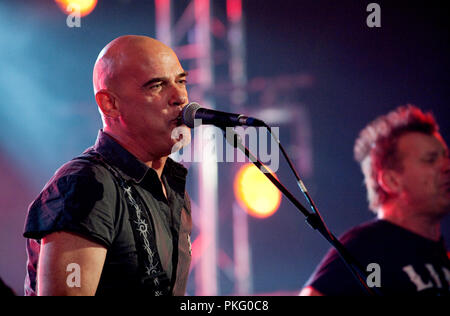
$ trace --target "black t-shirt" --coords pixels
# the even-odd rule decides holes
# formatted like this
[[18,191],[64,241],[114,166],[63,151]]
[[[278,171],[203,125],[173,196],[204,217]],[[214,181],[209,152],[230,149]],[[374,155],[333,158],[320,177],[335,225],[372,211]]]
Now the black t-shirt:
[[[53,232],[62,231],[77,233],[106,247],[107,253],[96,295],[139,294],[140,285],[138,257],[125,193],[109,170],[100,164],[90,161],[76,158],[59,169],[45,187],[38,197],[30,206],[25,225],[24,235],[27,239],[27,252],[28,256],[25,295],[36,295],[37,267],[40,251],[40,239]],[[190,248],[190,234],[192,226],[189,200],[185,191],[187,169],[168,158],[161,177],[167,192],[167,200],[164,195],[158,176],[155,171],[139,161],[109,136],[101,131],[94,147],[87,150],[86,153],[97,153],[120,173],[121,177],[132,185],[140,195],[153,221],[158,254],[163,268],[174,284],[173,295],[184,295],[186,287],[191,257]]]
[[[450,262],[443,241],[439,242],[432,241],[384,220],[375,220],[356,227],[344,234],[340,240],[349,251],[367,270],[372,286],[382,285],[379,288],[384,295],[415,295],[419,294],[428,295],[450,295]],[[324,258],[305,286],[311,286],[324,295],[365,295],[364,291],[355,279],[335,250],[331,249]]]

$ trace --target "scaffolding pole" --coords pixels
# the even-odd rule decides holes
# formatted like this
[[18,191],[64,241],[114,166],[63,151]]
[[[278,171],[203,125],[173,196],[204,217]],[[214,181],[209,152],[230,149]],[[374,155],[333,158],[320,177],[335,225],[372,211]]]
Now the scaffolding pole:
[[[182,61],[187,60],[192,67],[189,71],[189,80],[192,84],[190,94],[199,102],[207,107],[214,108],[213,99],[207,95],[214,83],[214,75],[212,55],[213,45],[211,30],[211,0],[193,0],[189,2],[179,20],[172,22],[174,14],[173,7],[176,3],[169,0],[155,0],[156,22],[156,30],[157,38],[172,47],[177,53]],[[218,196],[218,172],[217,159],[204,159],[207,157],[201,157],[201,161],[194,167],[198,193],[197,202],[199,212],[198,216],[199,240],[199,248],[200,254],[195,271],[195,295],[204,296],[211,296],[218,295],[218,281],[217,262],[218,242],[217,238]],[[204,148],[209,148],[214,140],[208,136],[211,132],[211,127],[199,127],[203,130],[198,135],[207,136],[200,139],[194,139],[195,151],[200,151]],[[181,45],[183,38],[187,38],[187,44]]]

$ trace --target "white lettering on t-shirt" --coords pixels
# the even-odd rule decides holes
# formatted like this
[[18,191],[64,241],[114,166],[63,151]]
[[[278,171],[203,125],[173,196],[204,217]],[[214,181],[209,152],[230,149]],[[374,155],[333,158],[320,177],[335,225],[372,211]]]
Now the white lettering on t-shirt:
[[431,281],[425,284],[419,274],[417,274],[413,267],[410,265],[403,267],[403,269],[402,269],[408,276],[411,282],[412,282],[416,285],[417,289],[417,291],[421,291],[433,287],[433,285]]
[[425,265],[428,270],[429,271],[431,276],[434,280],[438,288],[442,288],[442,284],[437,273],[434,268],[432,264],[427,264]]
[[450,271],[445,267],[442,268],[442,269],[444,273],[446,279],[450,287]]

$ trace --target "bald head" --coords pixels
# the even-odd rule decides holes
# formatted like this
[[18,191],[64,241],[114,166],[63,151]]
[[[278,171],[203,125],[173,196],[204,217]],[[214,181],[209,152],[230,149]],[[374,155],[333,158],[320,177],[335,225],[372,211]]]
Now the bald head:
[[148,157],[162,157],[171,153],[171,149],[174,144],[172,137],[172,131],[178,124],[178,119],[183,106],[187,105],[188,99],[186,73],[172,49],[157,40],[143,36],[128,35],[117,38],[107,45],[100,53],[94,67],[93,78],[95,97],[103,122],[103,130],[122,144],[143,161],[147,161]]
[[166,55],[173,57],[175,54],[172,49],[161,42],[150,37],[133,35],[127,35],[115,39],[104,47],[100,53],[95,64],[93,74],[93,79],[94,93],[104,89],[111,91],[115,91],[119,90],[121,81],[126,80],[130,80],[133,73],[137,74],[144,68],[152,68],[152,63],[157,61],[161,56]]

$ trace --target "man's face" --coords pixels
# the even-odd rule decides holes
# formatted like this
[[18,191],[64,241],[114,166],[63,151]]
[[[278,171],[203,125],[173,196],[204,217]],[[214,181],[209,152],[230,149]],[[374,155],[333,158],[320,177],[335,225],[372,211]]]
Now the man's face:
[[434,216],[439,219],[450,212],[450,160],[448,154],[448,149],[440,134],[428,135],[422,133],[412,132],[401,136],[398,142],[397,150],[399,159],[402,161],[402,171],[397,174],[401,189],[400,198],[407,202],[411,212],[416,211],[429,215]]
[[122,124],[133,139],[138,140],[141,146],[156,156],[160,157],[170,155],[172,146],[177,142],[171,138],[172,130],[178,125],[177,120],[183,107],[189,102],[186,87],[186,74],[173,51],[162,46],[147,46],[143,45],[134,51],[128,53],[126,57],[127,63],[122,69],[118,89],[116,89],[121,115]]

